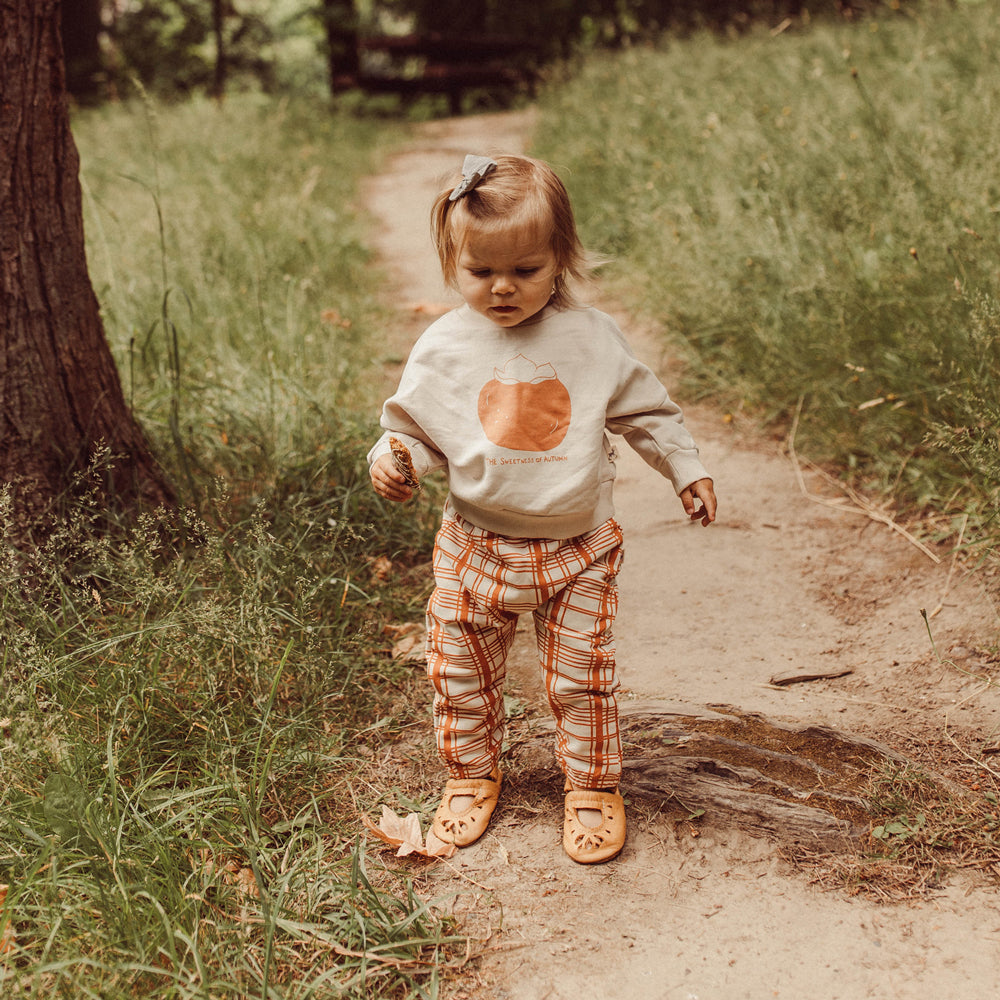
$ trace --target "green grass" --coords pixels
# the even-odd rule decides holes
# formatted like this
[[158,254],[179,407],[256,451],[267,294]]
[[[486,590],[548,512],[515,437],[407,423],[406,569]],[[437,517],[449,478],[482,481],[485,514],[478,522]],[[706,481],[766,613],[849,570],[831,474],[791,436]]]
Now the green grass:
[[[215,105],[131,103],[79,115],[73,125],[82,157],[90,270],[128,395],[184,499],[179,511],[151,513],[112,536],[100,534],[101,504],[85,499],[34,554],[0,550],[0,882],[10,885],[4,910],[17,944],[0,969],[4,997],[431,997],[458,944],[449,923],[401,878],[370,862],[356,840],[359,807],[370,811],[380,793],[353,794],[367,779],[374,747],[422,713],[410,677],[385,657],[382,623],[419,618],[425,579],[408,568],[426,556],[436,514],[429,498],[404,511],[374,496],[363,457],[376,433],[372,340],[385,316],[357,202],[358,182],[401,133],[332,114],[327,106],[271,102],[250,96]],[[394,560],[390,580],[380,580],[369,563],[378,554]],[[0,493],[0,524],[10,517],[8,493]],[[87,475],[99,480],[104,455]]]
[[[335,114],[326,105],[241,95],[222,104],[132,102],[78,115],[90,270],[127,394],[183,498],[178,512],[153,513],[107,537],[98,501],[82,502],[36,553],[0,552],[0,882],[11,886],[0,916],[17,938],[0,969],[5,997],[434,997],[440,975],[463,953],[448,922],[355,844],[358,806],[375,807],[385,778],[369,783],[372,755],[413,719],[427,725],[425,693],[384,655],[383,623],[419,618],[436,509],[431,495],[402,510],[373,495],[363,457],[375,434],[379,331],[388,318],[357,202],[359,181],[402,134],[394,126]],[[951,12],[722,42],[707,36],[588,61],[577,80],[547,95],[539,151],[566,171],[589,244],[614,256],[613,287],[675,338],[695,389],[784,423],[802,402],[800,451],[837,462],[860,484],[885,490],[912,509],[936,515],[943,535],[966,512],[976,552],[995,544],[998,418],[997,85],[990,61],[999,41],[988,7],[963,4]],[[388,580],[372,570],[376,555],[393,560]],[[0,524],[9,517],[8,496],[0,492]]]
[[1000,536],[1000,294],[1000,186],[997,176],[1000,82],[994,68],[1000,29],[990,4],[906,4],[903,12],[853,24],[826,24],[773,37],[764,30],[732,42],[706,35],[589,61],[575,80],[547,95],[537,151],[565,170],[588,244],[613,258],[608,273],[623,300],[660,324],[686,363],[687,390],[711,395],[736,414],[743,406],[785,428],[801,404],[797,449],[840,468],[853,484],[891,497],[902,511],[924,517],[927,531],[949,537],[969,514],[966,544],[979,555],[994,549]]
[[59,538],[38,555],[32,594],[18,593],[14,581],[23,564],[3,566],[2,612],[5,624],[0,880],[11,884],[8,906],[20,946],[6,977],[11,996],[131,996],[143,989],[165,997],[399,995],[422,989],[436,963],[446,964],[454,937],[407,886],[369,880],[353,834],[359,826],[350,787],[370,768],[368,747],[408,720],[400,696],[403,680],[374,650],[378,637],[365,630],[379,595],[326,576],[329,567],[303,565],[303,553],[276,539],[260,516],[225,531],[187,515],[185,528],[201,542],[184,555],[158,542],[165,525],[148,517],[124,538],[95,540],[84,523],[67,524],[66,538],[90,541],[77,560],[82,576],[67,581],[54,555],[66,549]]
[[103,308],[108,338],[120,362],[128,393],[151,431],[174,449],[179,466],[197,462],[206,472],[270,477],[277,467],[313,460],[311,452],[340,418],[362,410],[365,370],[370,365],[369,338],[382,318],[363,230],[354,212],[356,179],[370,170],[393,130],[332,114],[327,107],[244,96],[218,106],[207,101],[157,107],[144,100],[90,114],[77,125],[83,159],[90,271]]

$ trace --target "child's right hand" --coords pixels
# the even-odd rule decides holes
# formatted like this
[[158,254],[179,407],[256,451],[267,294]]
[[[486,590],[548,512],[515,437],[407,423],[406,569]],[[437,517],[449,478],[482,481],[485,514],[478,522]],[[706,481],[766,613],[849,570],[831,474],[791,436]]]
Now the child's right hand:
[[406,484],[406,480],[402,473],[397,470],[390,454],[386,453],[375,460],[370,469],[370,475],[374,489],[381,496],[391,501],[398,502],[403,502],[410,499],[414,495],[414,490]]
[[[684,489],[679,495],[685,510],[692,521],[700,521],[704,527],[715,521],[717,512],[717,501],[714,491],[713,479],[705,478],[696,481]],[[697,500],[701,503],[701,507],[696,507]]]

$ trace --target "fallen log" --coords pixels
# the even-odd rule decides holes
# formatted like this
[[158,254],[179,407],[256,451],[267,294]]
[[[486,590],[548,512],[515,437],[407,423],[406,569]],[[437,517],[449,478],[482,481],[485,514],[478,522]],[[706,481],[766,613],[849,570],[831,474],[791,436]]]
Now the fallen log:
[[[688,714],[665,711],[654,706],[634,706],[623,712],[621,721],[626,757],[621,786],[626,795],[681,808],[681,818],[700,816],[712,824],[734,825],[751,834],[768,836],[786,843],[827,850],[846,847],[868,837],[872,819],[865,793],[874,769],[906,762],[886,745],[821,726],[795,726],[729,708],[722,710],[695,710]],[[531,740],[552,732],[551,723]]]
[[[714,822],[735,823],[741,830],[754,834],[771,836],[794,843],[827,849],[841,847],[866,835],[868,827],[794,798],[799,793],[787,786],[777,786],[754,770],[727,768],[710,759],[677,756],[669,759],[643,758],[630,760],[623,773],[622,788],[625,793],[661,801],[676,800],[690,808],[692,803],[699,803],[698,812],[703,808]],[[859,799],[844,798],[838,804],[851,814],[864,814],[865,804]]]

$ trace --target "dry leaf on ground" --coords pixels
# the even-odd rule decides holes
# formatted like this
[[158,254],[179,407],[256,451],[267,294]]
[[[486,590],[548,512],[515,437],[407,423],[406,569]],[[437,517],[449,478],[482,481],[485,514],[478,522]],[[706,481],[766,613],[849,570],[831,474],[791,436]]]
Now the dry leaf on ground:
[[393,564],[391,560],[384,556],[367,559],[371,572],[371,576],[374,581],[385,582],[389,580],[393,573]]
[[[14,932],[7,919],[0,911],[0,956],[6,955],[13,951],[15,944],[15,937]],[[8,885],[0,885],[0,910],[1,912],[5,904],[8,889]]]
[[400,624],[386,624],[381,632],[392,641],[391,649],[386,650],[394,660],[406,663],[426,662],[426,630],[423,624],[416,622],[411,622]]
[[456,850],[455,845],[441,840],[432,831],[428,831],[425,843],[422,835],[418,816],[413,812],[403,819],[387,806],[383,806],[380,823],[377,827],[366,815],[362,814],[362,820],[365,827],[386,844],[397,848],[397,857],[404,857],[414,854],[426,858],[451,858]]
[[393,644],[391,655],[394,660],[405,662],[423,662],[426,658],[425,648],[426,640],[426,632],[424,626],[417,623],[409,623],[405,625],[388,627],[384,630],[393,635],[395,640]]

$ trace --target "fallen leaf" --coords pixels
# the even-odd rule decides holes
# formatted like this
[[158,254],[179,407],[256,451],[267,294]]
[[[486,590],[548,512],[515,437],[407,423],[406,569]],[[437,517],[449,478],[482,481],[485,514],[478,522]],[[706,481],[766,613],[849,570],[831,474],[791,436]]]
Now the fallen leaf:
[[206,873],[211,877],[220,877],[225,884],[235,888],[239,896],[259,898],[260,893],[256,878],[251,867],[243,865],[240,861],[233,859],[221,859],[217,862],[207,851],[201,851],[200,856]]
[[259,898],[259,888],[252,869],[248,867],[240,867],[236,872],[232,873],[232,877],[225,880],[236,888],[238,893],[253,898]]
[[454,843],[445,842],[435,835],[432,830],[429,830],[426,838],[426,856],[436,858],[450,858],[455,854],[457,849]]
[[414,854],[427,858],[451,858],[456,850],[455,845],[441,840],[432,831],[428,831],[425,844],[417,814],[411,813],[403,819],[387,806],[383,806],[381,820],[377,827],[365,814],[361,816],[364,826],[378,838],[390,846],[397,848],[397,857],[404,857]]
[[338,310],[331,308],[322,310],[320,316],[322,321],[332,326],[337,326],[347,330],[352,327],[352,321],[348,318],[344,317]]
[[7,918],[2,915],[2,911],[5,904],[8,889],[8,885],[0,885],[0,956],[4,956],[12,952],[15,946],[15,936]]
[[391,648],[386,647],[385,651],[395,660],[406,663],[411,662],[426,662],[426,630],[423,624],[415,622],[398,624],[385,624],[382,629],[382,634],[392,641]]
[[426,641],[424,629],[403,636],[396,641],[392,650],[392,659],[403,662],[418,662],[426,659],[425,647]]
[[373,559],[369,559],[372,579],[382,582],[386,582],[391,576],[393,572],[393,562],[387,557],[383,556],[379,556]]

